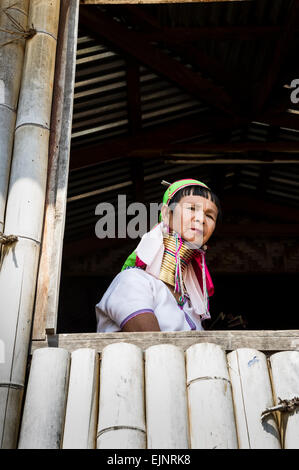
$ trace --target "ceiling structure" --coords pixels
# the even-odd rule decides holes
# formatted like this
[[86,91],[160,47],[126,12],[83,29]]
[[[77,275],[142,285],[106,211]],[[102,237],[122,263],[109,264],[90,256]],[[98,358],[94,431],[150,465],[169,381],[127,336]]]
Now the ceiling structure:
[[118,194],[125,194],[128,202],[160,202],[163,191],[161,180],[171,181],[191,176],[205,181],[220,196],[225,216],[221,231],[222,236],[241,236],[248,233],[249,225],[239,224],[238,214],[254,216],[260,223],[258,233],[292,236],[299,234],[299,105],[291,101],[292,81],[299,78],[299,0],[252,0],[238,2],[131,5],[81,5],[80,13],[70,171],[65,236],[64,258],[118,248],[119,240],[98,240],[95,235],[95,225],[99,217],[95,215],[95,208],[101,201],[116,205]]

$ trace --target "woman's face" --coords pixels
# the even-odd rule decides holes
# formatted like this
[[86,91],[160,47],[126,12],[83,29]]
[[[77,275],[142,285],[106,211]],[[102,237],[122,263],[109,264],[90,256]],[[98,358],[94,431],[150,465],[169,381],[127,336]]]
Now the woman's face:
[[181,198],[181,200],[175,206],[174,210],[169,212],[168,217],[168,222],[170,229],[175,231],[180,234],[183,239],[199,247],[203,245],[208,241],[215,229],[218,212],[217,206],[210,200],[198,195],[189,195]]

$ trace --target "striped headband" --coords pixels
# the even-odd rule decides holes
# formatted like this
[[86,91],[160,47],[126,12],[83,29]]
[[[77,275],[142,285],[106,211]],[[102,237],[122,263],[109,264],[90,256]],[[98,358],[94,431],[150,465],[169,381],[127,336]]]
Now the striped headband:
[[186,187],[191,186],[200,186],[210,190],[210,188],[205,184],[204,183],[194,179],[183,179],[175,182],[171,184],[170,185],[165,192],[163,198],[163,204],[164,204],[168,205],[173,196],[180,190]]

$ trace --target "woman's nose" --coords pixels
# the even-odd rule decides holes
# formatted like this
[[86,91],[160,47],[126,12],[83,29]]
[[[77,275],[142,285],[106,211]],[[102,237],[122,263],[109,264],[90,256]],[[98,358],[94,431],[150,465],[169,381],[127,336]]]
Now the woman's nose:
[[195,218],[196,222],[198,222],[202,224],[204,224],[204,216],[202,211],[198,211],[197,213],[196,211]]

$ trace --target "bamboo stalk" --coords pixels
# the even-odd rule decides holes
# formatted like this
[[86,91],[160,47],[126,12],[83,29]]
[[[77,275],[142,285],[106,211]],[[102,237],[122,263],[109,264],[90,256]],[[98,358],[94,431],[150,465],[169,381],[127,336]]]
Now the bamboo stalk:
[[99,357],[95,350],[86,348],[74,351],[71,356],[71,367],[68,394],[62,449],[96,449],[96,430],[97,422],[98,400]]
[[0,380],[1,388],[0,403],[1,415],[5,417],[0,428],[0,440],[2,448],[15,448],[20,416],[14,411],[19,408],[22,399],[29,345],[34,300],[43,221],[47,174],[49,134],[56,46],[60,0],[31,0],[28,23],[33,24],[37,31],[36,35],[27,41],[19,103],[18,107],[14,147],[11,169],[4,229],[6,234],[18,235],[19,240],[11,247],[4,247],[0,275],[0,297],[5,316],[1,318],[1,330],[6,350],[6,364],[0,366]]
[[[294,398],[299,396],[299,351],[285,351],[273,354],[270,358],[271,371],[271,375],[273,386],[275,405],[278,405],[279,398],[282,400],[291,400]],[[299,413],[298,408],[292,412],[282,412],[280,418],[280,427],[283,446],[284,449],[299,449]]]
[[[5,210],[8,187],[15,127],[17,106],[21,82],[25,45],[25,38],[20,35],[20,31],[26,31],[28,15],[28,6],[29,0],[2,0],[0,7],[0,232],[3,232]],[[16,25],[13,21],[17,21]],[[18,23],[19,29],[16,27]]]
[[18,447],[20,449],[59,449],[62,437],[68,385],[70,358],[70,354],[62,348],[47,348],[43,350],[36,350],[33,355],[26,394]]
[[200,344],[196,344],[187,349],[186,354],[188,398],[190,429],[191,448],[210,449],[235,449],[238,447],[233,406],[230,380],[227,365],[225,353],[220,346],[210,343],[204,343]]
[[162,345],[152,346],[145,351],[145,367],[147,434],[147,448],[152,449],[188,449],[189,445],[188,430],[188,418],[186,388],[186,382],[185,359],[183,351],[175,345],[165,344]]
[[232,352],[227,355],[232,386],[239,444],[239,448],[244,449],[281,449],[279,432],[273,415],[262,421],[261,416],[262,412],[267,408],[273,406],[273,399],[270,379],[268,369],[266,356],[262,352],[244,347]]
[[116,343],[108,346],[104,348],[102,355],[100,378],[100,394],[97,439],[97,449],[143,449],[146,447],[145,424],[144,399],[144,382],[143,359],[142,350],[136,346],[128,343]]

